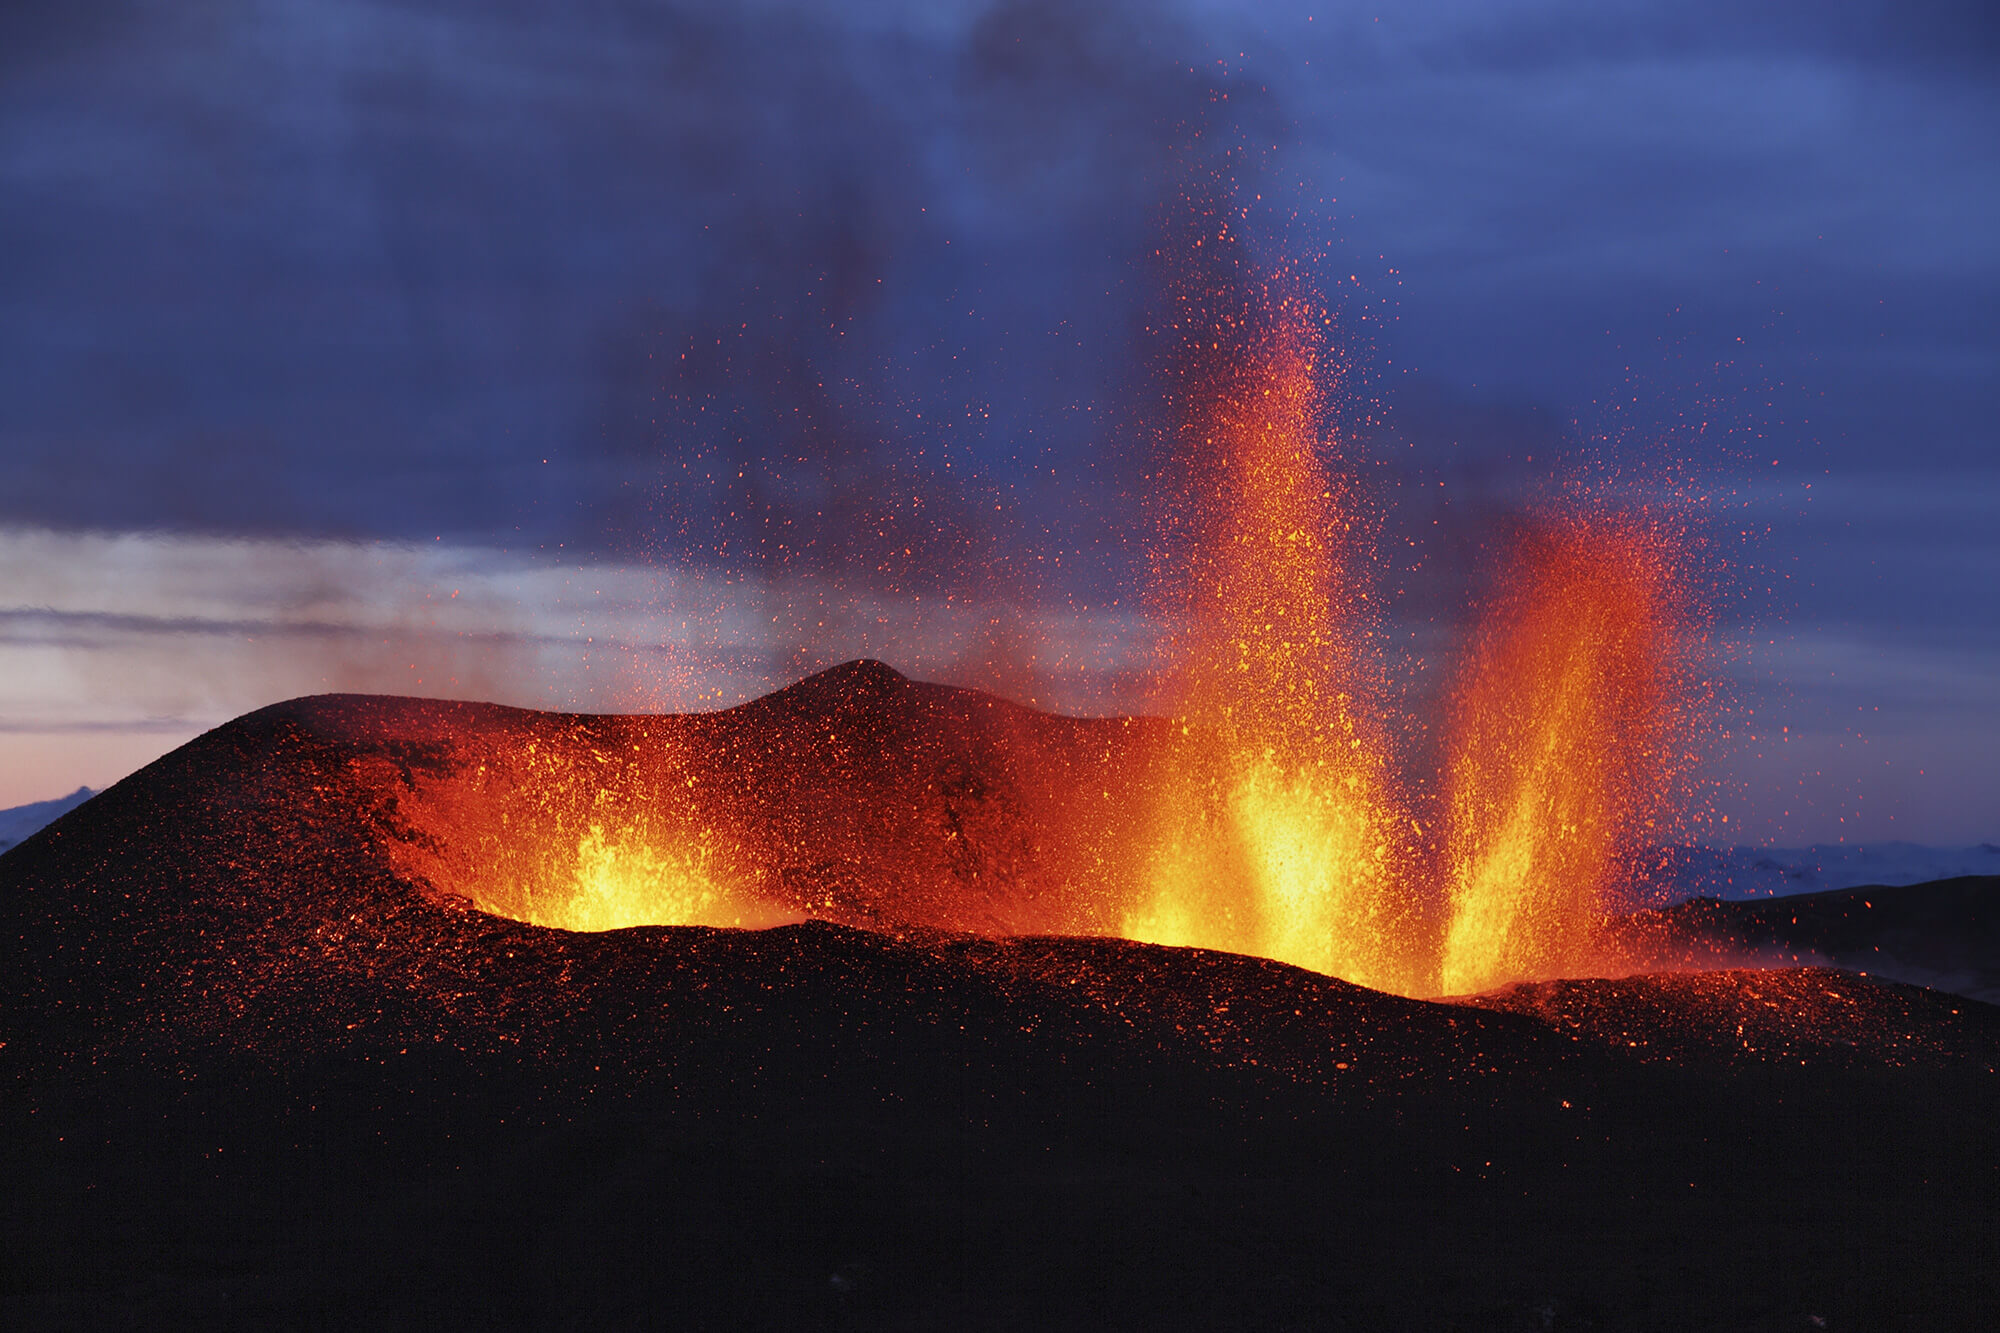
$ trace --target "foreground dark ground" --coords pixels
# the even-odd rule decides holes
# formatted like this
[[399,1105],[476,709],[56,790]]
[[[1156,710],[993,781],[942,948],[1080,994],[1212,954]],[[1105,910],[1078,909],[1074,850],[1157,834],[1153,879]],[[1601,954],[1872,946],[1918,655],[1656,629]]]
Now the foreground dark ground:
[[572,1046],[564,1087],[522,1070],[471,1069],[455,1055],[387,1048],[273,1070],[224,1061],[180,1080],[121,1071],[17,1083],[9,1097],[6,1170],[9,1326],[310,1325],[853,1327],[1812,1328],[1982,1328],[1995,1312],[1994,1097],[1985,1068],[1656,1064],[1560,1052],[1529,1028],[1495,1024],[1471,1060],[1432,1031],[1385,1055],[1385,1077],[1294,1083],[1141,1030],[1040,1042],[1001,1029],[1023,1010],[978,1001],[851,1038],[854,1006],[801,992],[770,1000],[707,1047],[675,1052],[670,1068],[601,1068],[632,1053],[609,1043]]
[[[373,761],[413,755],[324,722],[309,701],[255,714],[183,748],[0,859],[0,1192],[6,1326],[1001,1327],[1975,1329],[2000,1317],[2000,1010],[1955,995],[1810,967],[1544,984],[1448,1006],[1400,999],[1261,960],[1095,938],[990,938],[886,923],[878,931],[814,922],[759,932],[655,928],[578,936],[491,918],[409,882],[382,844],[403,830]],[[761,725],[817,731],[842,700],[806,696]],[[1005,783],[934,782],[996,818]],[[965,747],[941,742],[912,763],[960,764]],[[444,773],[454,759],[434,749],[414,758]]]

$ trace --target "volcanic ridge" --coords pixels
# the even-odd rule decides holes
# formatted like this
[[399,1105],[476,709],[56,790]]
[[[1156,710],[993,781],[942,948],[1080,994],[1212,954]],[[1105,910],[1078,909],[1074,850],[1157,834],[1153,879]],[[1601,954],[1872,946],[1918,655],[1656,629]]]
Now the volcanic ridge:
[[1676,908],[1611,923],[1637,975],[1527,980],[1453,1003],[1396,996],[1267,959],[1116,938],[1143,886],[1129,812],[1166,756],[1185,765],[1182,730],[1160,719],[1068,719],[854,662],[732,710],[670,717],[557,715],[469,703],[330,695],[266,707],[194,740],[0,856],[0,1066],[6,1073],[6,1320],[16,1328],[171,1323],[1000,1327],[1603,1328],[1979,1328],[2000,1312],[2000,1009],[1967,996],[1861,974],[1883,955],[1971,994],[1990,994],[1994,880]]

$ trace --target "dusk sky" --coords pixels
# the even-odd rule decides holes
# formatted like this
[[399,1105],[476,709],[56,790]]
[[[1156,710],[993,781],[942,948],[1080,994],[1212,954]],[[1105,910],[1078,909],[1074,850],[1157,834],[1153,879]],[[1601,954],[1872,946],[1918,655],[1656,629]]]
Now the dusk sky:
[[356,688],[601,710],[729,704],[863,652],[907,670],[1088,712],[1141,704],[1151,627],[1135,585],[1143,558],[1149,261],[1185,182],[1191,134],[1255,144],[1237,188],[1262,197],[1266,234],[1323,288],[1346,364],[1339,424],[1382,521],[1387,636],[1442,660],[1509,518],[1565,477],[1670,497],[1688,511],[1726,689],[1708,743],[1725,841],[2000,840],[2000,10],[1982,0],[1571,0],[1410,3],[645,3],[28,0],[0,11],[0,806],[105,784],[233,714],[296,694]]

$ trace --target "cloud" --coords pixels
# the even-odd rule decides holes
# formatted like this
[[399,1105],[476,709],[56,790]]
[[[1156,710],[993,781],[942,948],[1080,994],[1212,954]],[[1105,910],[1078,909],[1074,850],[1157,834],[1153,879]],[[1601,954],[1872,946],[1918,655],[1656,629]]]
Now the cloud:
[[1635,61],[1741,55],[1764,59],[1804,56],[1930,76],[1944,74],[1989,79],[2000,65],[2000,21],[1982,0],[1707,0],[1515,0],[1505,3],[1462,1],[1424,7],[1387,28],[1356,15],[1330,25],[1345,40],[1393,53],[1398,64],[1414,60],[1436,68],[1532,71],[1546,76],[1583,64],[1621,64]]
[[920,20],[909,7],[677,6],[604,1],[556,15],[530,8],[437,3],[270,6],[192,15],[139,5],[115,23],[50,31],[71,55],[60,68],[9,83],[10,132],[0,130],[0,182],[27,205],[0,219],[12,306],[0,384],[15,404],[0,452],[0,516],[68,526],[381,538],[509,534],[600,550],[678,544],[682,556],[887,582],[980,580],[1037,518],[1039,462],[1102,445],[1093,415],[1125,353],[1130,267],[1172,182],[1169,149],[1196,125],[1227,117],[1268,131],[1280,120],[1255,82],[1209,68],[1200,35],[1151,8],[1008,2]]
[[556,559],[446,543],[305,542],[158,534],[103,535],[0,526],[0,565],[12,575],[0,611],[0,806],[38,798],[52,781],[102,786],[199,731],[271,702],[304,694],[349,691],[482,699],[521,706],[589,711],[671,711],[732,705],[849,658],[877,657],[918,678],[1003,689],[1021,700],[1072,712],[1126,712],[1143,706],[1156,627],[1130,611],[1049,611],[972,598],[891,595],[807,575],[760,577],[592,558]]

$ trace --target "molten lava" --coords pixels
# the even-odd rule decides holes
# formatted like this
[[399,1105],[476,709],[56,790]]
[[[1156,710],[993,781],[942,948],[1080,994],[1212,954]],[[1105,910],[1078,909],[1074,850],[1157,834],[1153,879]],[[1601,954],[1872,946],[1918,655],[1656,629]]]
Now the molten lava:
[[544,726],[516,745],[478,745],[476,757],[449,765],[412,766],[397,806],[401,834],[389,844],[400,871],[485,911],[542,926],[591,932],[640,925],[771,926],[804,916],[777,906],[760,895],[763,873],[724,827],[725,819],[701,789],[705,773],[682,738],[659,731],[637,740],[586,733],[575,727]]

